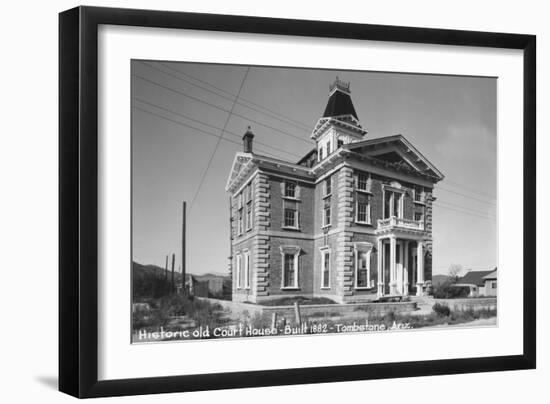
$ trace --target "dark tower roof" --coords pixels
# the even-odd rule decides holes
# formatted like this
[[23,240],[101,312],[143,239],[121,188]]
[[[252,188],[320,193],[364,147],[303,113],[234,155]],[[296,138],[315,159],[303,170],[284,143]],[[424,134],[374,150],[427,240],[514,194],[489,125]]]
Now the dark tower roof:
[[334,83],[329,86],[330,92],[330,96],[324,112],[323,117],[332,117],[346,115],[352,115],[355,119],[359,120],[351,99],[350,92],[350,83],[343,82],[337,77]]

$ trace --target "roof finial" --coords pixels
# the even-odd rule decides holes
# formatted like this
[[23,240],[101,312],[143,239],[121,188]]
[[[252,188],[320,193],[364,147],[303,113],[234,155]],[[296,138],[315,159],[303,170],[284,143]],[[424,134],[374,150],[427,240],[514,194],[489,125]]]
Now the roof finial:
[[350,82],[345,82],[339,79],[339,76],[336,76],[336,78],[334,82],[330,85],[329,86],[329,92],[331,93],[336,90],[337,90],[350,94]]

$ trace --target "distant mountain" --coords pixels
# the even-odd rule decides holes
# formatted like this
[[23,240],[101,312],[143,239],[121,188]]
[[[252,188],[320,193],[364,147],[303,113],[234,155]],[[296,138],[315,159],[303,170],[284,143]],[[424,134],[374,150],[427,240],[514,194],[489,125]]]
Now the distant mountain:
[[[152,264],[148,264],[146,265],[133,262],[133,277],[138,279],[146,277],[155,276],[162,278],[165,276],[165,269],[156,265]],[[213,272],[209,272],[209,273],[197,275],[195,274],[189,273],[186,275],[191,275],[199,281],[204,281],[212,279],[220,278],[225,280],[230,279],[229,274],[225,274]],[[174,276],[176,282],[181,282],[181,273],[176,270]],[[171,269],[169,269],[167,274],[169,282],[171,279]]]
[[[156,298],[167,295],[173,291],[171,283],[172,279],[171,268],[167,271],[159,266],[150,264],[144,265],[133,261],[132,269],[133,295],[135,299],[143,299]],[[206,283],[212,280],[221,280],[223,284],[223,290],[231,290],[231,279],[229,275],[214,273],[209,273],[198,275],[191,274],[198,282]],[[180,272],[174,271],[174,280],[176,284],[181,284],[182,276]],[[209,290],[209,285],[206,290]]]
[[[151,264],[146,265],[140,264],[136,262],[133,262],[133,275],[134,279],[139,278],[137,279],[154,276],[161,278],[165,277],[165,269],[155,265]],[[175,271],[174,275],[175,281],[181,281],[181,273]],[[169,280],[171,280],[171,269],[169,269],[167,275]]]
[[193,274],[196,280],[203,281],[220,278],[226,280],[231,278],[228,274],[214,273],[206,273],[208,274],[195,275]]

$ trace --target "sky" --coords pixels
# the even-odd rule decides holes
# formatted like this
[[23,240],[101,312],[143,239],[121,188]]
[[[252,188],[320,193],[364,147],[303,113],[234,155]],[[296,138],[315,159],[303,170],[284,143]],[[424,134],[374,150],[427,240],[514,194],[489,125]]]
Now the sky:
[[496,78],[304,69],[134,60],[132,66],[132,224],[133,260],[143,264],[154,264],[164,267],[166,254],[176,253],[176,270],[181,265],[181,239],[182,201],[187,201],[187,273],[227,273],[229,250],[229,199],[225,186],[236,151],[242,151],[242,136],[250,124],[254,135],[254,151],[294,162],[315,146],[309,137],[328,100],[328,87],[336,77],[350,82],[351,96],[362,126],[368,131],[367,139],[402,134],[445,175],[445,179],[435,186],[433,217],[433,274],[446,274],[451,265],[461,265],[464,269],[487,270],[497,266],[497,175]]

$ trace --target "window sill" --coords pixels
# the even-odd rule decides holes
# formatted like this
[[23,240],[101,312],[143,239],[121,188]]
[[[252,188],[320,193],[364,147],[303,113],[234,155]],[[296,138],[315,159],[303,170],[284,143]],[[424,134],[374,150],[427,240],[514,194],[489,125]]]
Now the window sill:
[[372,194],[372,191],[369,190],[356,188],[356,191],[359,192],[368,194]]
[[357,221],[356,219],[355,223],[359,225],[370,226],[372,226],[372,223],[371,222],[367,222]]
[[331,197],[332,195],[332,193],[328,194],[326,194],[321,197],[324,199],[326,199]]
[[425,201],[417,201],[413,200],[414,205],[415,204],[422,205],[424,205],[425,207],[426,203]]
[[285,226],[283,224],[282,229],[285,230],[300,231],[301,229],[299,227]]
[[281,287],[281,290],[296,291],[301,290],[301,288],[299,287],[292,287],[288,286],[290,287]]
[[371,290],[375,288],[373,286],[367,287],[361,287],[357,286],[353,288],[356,290]]
[[331,289],[330,285],[329,287],[320,287],[321,290],[330,290]]
[[295,201],[299,202],[300,200],[300,198],[288,196],[284,196],[283,194],[282,198],[288,200]]
[[332,225],[330,224],[325,225],[321,226],[322,229],[324,229],[332,227]]

